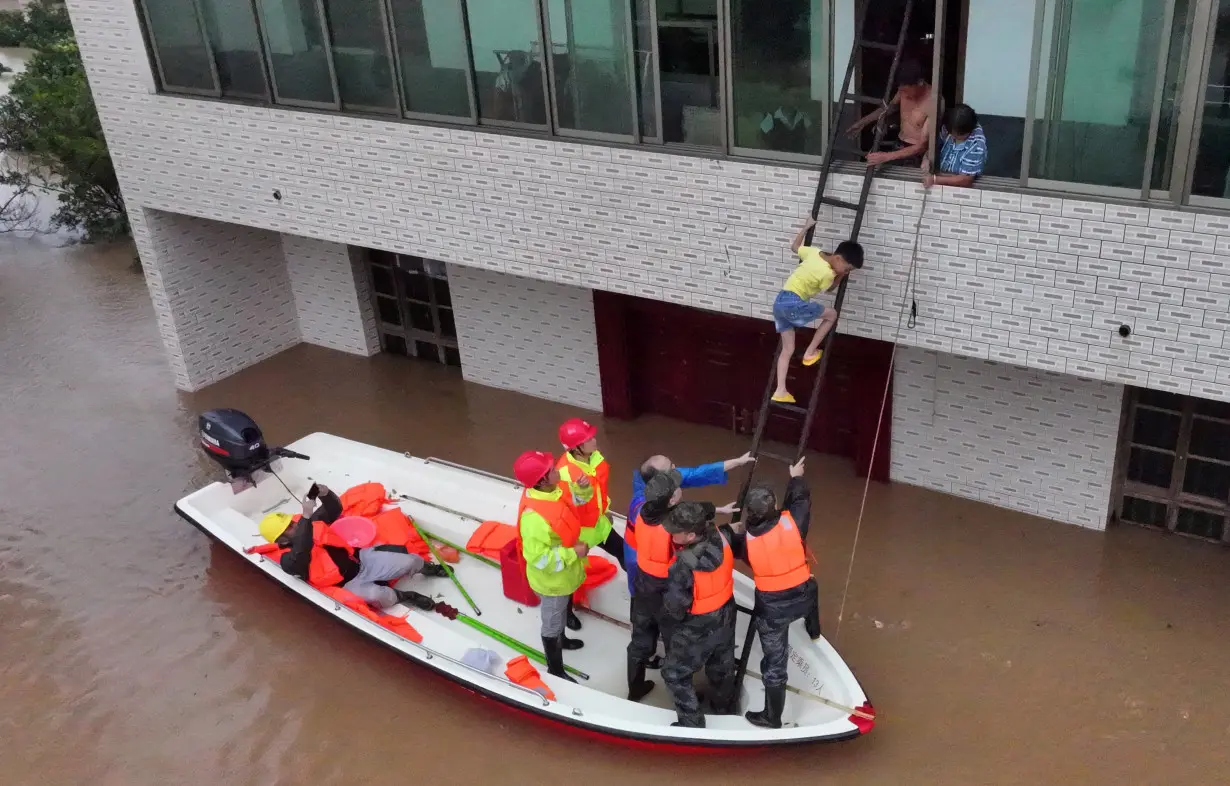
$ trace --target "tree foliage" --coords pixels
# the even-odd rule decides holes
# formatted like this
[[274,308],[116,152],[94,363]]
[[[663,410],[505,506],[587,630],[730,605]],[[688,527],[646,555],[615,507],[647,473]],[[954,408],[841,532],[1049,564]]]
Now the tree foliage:
[[60,26],[63,9],[41,0],[26,9],[29,34],[40,44],[24,70],[13,79],[9,94],[0,100],[0,152],[7,153],[0,184],[28,194],[40,191],[57,195],[59,207],[50,222],[56,228],[81,228],[90,240],[127,234],[128,226],[123,200],[79,52],[68,26],[66,38]]
[[0,11],[0,47],[26,47],[36,49],[41,49],[74,37],[67,11],[63,3],[56,0],[35,0],[23,10]]

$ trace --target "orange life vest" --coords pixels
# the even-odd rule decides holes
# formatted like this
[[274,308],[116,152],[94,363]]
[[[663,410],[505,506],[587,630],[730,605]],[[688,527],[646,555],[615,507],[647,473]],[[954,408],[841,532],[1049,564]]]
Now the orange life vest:
[[[694,601],[689,613],[694,615],[705,614],[718,610],[733,598],[734,558],[729,545],[723,536],[723,561],[715,570],[709,572],[695,571],[693,575],[694,579]],[[638,551],[638,567],[640,564]]]
[[368,603],[353,593],[340,587],[328,587],[320,589],[324,594],[394,633],[417,643],[422,642],[422,635],[404,618],[395,616],[385,613],[379,613],[371,609]]
[[381,512],[385,504],[392,501],[388,497],[385,487],[377,482],[369,482],[354,486],[343,493],[339,498],[343,509],[343,515],[372,518]]
[[[566,468],[575,481],[579,472],[589,476],[595,493],[589,502],[579,507],[578,513],[583,526],[593,526],[601,515],[606,514],[610,504],[609,489],[610,467],[604,456],[591,475],[587,469],[570,456],[569,452],[564,452],[557,463],[557,470]],[[561,479],[561,487],[571,494],[568,483]]]
[[670,566],[675,560],[672,538],[661,525],[646,523],[639,514],[634,525],[638,533],[637,550],[637,566],[639,570],[649,575],[661,578],[667,577]]
[[[333,559],[325,548],[327,546],[341,548],[353,557],[355,550],[342,538],[334,533],[327,524],[319,521],[313,521],[313,546],[310,556],[308,581],[317,588],[333,587],[342,582],[342,575]],[[247,553],[258,553],[280,564],[281,558],[291,549],[282,548],[273,543],[268,543],[246,549]],[[292,518],[292,523],[297,523],[302,517],[297,515]]]
[[518,540],[520,540],[520,524],[523,513],[528,509],[542,516],[560,539],[562,545],[569,548],[575,546],[580,534],[581,523],[576,511],[569,502],[570,492],[565,489],[558,500],[545,500],[534,498],[523,492],[516,514]]
[[748,533],[746,543],[748,561],[752,568],[756,586],[759,591],[770,592],[784,591],[800,585],[811,577],[806,551],[796,523],[790,512],[783,512],[778,521],[769,531],[759,536]]
[[507,662],[504,675],[512,682],[534,690],[550,700],[555,700],[555,695],[541,678],[540,673],[528,660],[527,656],[521,655]]

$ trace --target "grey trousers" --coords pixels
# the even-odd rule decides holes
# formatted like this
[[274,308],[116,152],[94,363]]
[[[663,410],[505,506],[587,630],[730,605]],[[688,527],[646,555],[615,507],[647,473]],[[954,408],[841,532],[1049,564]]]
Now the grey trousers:
[[393,588],[375,582],[388,582],[393,583],[402,578],[418,574],[425,564],[423,559],[416,554],[405,554],[368,548],[358,551],[360,570],[353,579],[343,585],[343,588],[353,593],[372,605],[383,608],[397,604],[397,594]]
[[564,633],[569,603],[572,595],[556,596],[546,596],[536,593],[541,601],[540,609],[541,621],[541,637],[546,638],[555,638]]

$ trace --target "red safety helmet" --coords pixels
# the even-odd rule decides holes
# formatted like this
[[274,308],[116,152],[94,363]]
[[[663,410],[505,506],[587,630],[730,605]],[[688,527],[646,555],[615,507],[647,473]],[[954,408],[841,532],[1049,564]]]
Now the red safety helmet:
[[559,429],[559,438],[565,450],[571,450],[596,436],[598,430],[593,425],[579,418],[573,418],[564,422]]
[[527,488],[533,487],[548,474],[555,464],[554,457],[549,453],[541,451],[526,451],[515,460],[513,466],[514,477]]

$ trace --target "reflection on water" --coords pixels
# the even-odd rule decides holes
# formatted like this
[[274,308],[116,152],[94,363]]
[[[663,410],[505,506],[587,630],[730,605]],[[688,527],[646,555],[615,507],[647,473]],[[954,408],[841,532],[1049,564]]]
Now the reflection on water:
[[[882,713],[875,733],[851,743],[759,753],[678,756],[580,737],[483,700],[367,641],[286,594],[172,514],[172,502],[215,476],[192,439],[198,410],[233,405],[253,414],[276,443],[319,429],[418,455],[438,455],[506,474],[511,457],[526,446],[551,447],[565,407],[461,382],[456,371],[386,356],[366,360],[306,346],[295,349],[195,395],[178,394],[171,385],[148,298],[126,245],[82,247],[0,237],[0,435],[0,739],[4,739],[3,783],[132,786],[176,784],[553,783],[573,776],[592,786],[633,782],[868,784],[1215,783],[1223,779],[1230,707],[1224,698],[1230,563],[1224,550],[1129,528],[1100,535],[908,487],[874,487],[863,528],[839,648]],[[667,451],[680,465],[739,454],[744,441],[717,430],[646,418],[630,423],[601,420],[603,449],[615,466],[615,503],[626,505],[629,470],[649,452]],[[818,554],[825,625],[832,631],[862,486],[843,462],[813,458],[808,467],[819,505],[811,544]]]

